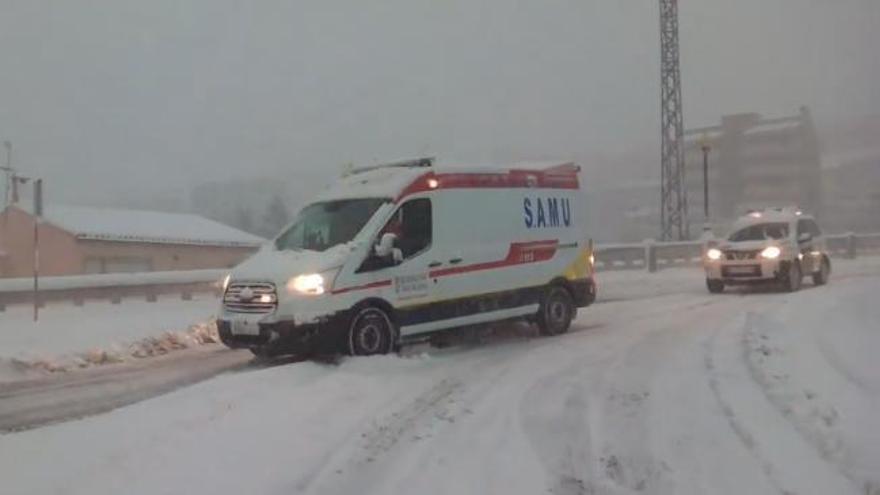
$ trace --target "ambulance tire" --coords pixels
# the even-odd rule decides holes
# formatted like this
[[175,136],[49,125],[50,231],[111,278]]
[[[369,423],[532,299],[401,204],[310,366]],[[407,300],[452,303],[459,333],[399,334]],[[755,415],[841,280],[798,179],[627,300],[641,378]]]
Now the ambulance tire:
[[560,285],[550,285],[544,295],[537,314],[535,318],[540,334],[546,336],[550,336],[559,335],[565,333],[569,330],[571,322],[574,317],[576,311],[571,294],[566,288]]
[[255,362],[263,362],[270,361],[278,356],[279,354],[266,347],[253,347],[248,350],[253,354]]
[[370,305],[365,305],[355,310],[350,322],[346,340],[347,354],[354,356],[366,356],[391,353],[395,348],[397,343],[397,331],[391,319],[383,309]]

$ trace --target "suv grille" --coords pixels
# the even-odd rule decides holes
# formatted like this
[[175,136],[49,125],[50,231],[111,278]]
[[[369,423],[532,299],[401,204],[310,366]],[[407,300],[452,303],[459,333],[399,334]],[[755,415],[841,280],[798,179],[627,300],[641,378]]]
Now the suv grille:
[[260,314],[273,312],[277,306],[277,297],[275,285],[271,283],[260,282],[234,283],[230,284],[225,293],[223,299],[224,310],[235,313],[255,313]]
[[724,252],[726,260],[749,260],[756,259],[761,251],[755,250],[751,250],[747,251],[743,250],[729,250]]

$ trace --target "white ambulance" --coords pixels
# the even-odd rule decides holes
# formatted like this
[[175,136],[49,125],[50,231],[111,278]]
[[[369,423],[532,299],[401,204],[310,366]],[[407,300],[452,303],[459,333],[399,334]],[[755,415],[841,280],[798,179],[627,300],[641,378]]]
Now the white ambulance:
[[297,353],[343,353],[362,355],[387,353],[412,340],[418,340],[435,332],[510,319],[525,319],[535,323],[544,335],[566,333],[578,307],[590,305],[596,297],[591,246],[582,227],[583,206],[576,165],[562,164],[539,169],[439,169],[427,158],[355,170],[318,195],[275,240],[233,270],[224,283],[222,310],[217,322],[222,341],[231,348],[249,348],[258,356]]

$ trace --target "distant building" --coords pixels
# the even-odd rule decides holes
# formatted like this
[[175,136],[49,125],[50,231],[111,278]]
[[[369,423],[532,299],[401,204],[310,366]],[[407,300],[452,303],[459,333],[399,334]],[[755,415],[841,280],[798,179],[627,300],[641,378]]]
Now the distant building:
[[590,235],[595,241],[608,243],[619,242],[640,242],[646,239],[655,238],[659,233],[658,225],[660,198],[660,181],[633,181],[586,191],[586,213]]
[[798,205],[819,216],[822,212],[822,178],[820,149],[815,129],[809,110],[803,106],[798,114],[788,117],[767,119],[756,113],[748,113],[722,116],[721,125],[687,130],[685,136],[686,185],[691,225],[700,225],[703,220],[703,155],[701,147],[704,138],[710,147],[708,180],[710,192],[710,219],[713,224],[724,223],[740,215],[748,208],[772,206]]
[[880,232],[880,139],[880,115],[872,115],[854,119],[830,129],[823,136],[824,213],[823,222],[829,230],[837,232]]
[[[47,205],[39,228],[40,246],[40,274],[48,276],[98,273],[184,270],[232,267],[256,250],[264,240],[226,225],[195,215],[133,210]],[[33,240],[34,218],[28,211],[16,206],[10,206],[0,213],[0,277],[23,277],[31,275],[33,263]]]

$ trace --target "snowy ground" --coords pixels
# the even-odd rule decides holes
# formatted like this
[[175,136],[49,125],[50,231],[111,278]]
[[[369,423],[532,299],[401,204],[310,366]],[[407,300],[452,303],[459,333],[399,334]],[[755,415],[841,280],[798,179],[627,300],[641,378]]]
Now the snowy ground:
[[531,338],[523,327],[485,343],[402,357],[347,359],[336,365],[305,362],[225,374],[205,382],[99,416],[0,437],[0,480],[8,493],[134,494],[179,493],[302,493],[535,494],[628,493],[880,494],[880,407],[880,369],[872,358],[880,352],[879,258],[836,262],[831,285],[791,294],[738,291],[717,296],[707,294],[699,271],[682,269],[652,274],[625,272],[602,274],[599,289],[607,301],[581,312],[572,333],[556,338]]
[[40,311],[40,321],[32,322],[32,308],[27,305],[10,305],[0,316],[0,381],[17,377],[10,362],[17,360],[29,362],[43,361],[64,362],[76,353],[86,353],[92,349],[122,350],[129,344],[147,337],[157,337],[168,331],[179,332],[187,329],[191,324],[207,321],[215,314],[219,304],[217,297],[207,294],[193,294],[193,300],[185,301],[173,296],[162,297],[156,303],[149,303],[141,299],[126,299],[116,305],[103,301],[87,301],[85,305],[80,307],[65,303],[48,304]]

